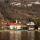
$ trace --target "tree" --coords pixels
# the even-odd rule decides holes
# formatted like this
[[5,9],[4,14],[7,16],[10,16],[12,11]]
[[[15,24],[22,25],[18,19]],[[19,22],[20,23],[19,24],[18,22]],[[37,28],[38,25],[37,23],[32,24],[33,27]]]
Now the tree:
[[39,26],[40,26],[40,18],[36,19],[37,18],[33,19],[34,23]]

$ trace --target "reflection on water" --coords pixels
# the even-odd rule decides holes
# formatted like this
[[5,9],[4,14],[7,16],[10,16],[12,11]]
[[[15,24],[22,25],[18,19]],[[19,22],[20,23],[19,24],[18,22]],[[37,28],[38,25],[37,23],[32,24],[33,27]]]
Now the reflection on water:
[[12,31],[8,32],[0,32],[0,40],[40,40],[40,32],[36,31]]
[[34,40],[35,34],[34,36],[34,31],[29,31],[28,34],[28,39],[30,40]]
[[9,35],[10,37],[9,32],[0,32],[0,40],[10,40],[9,37]]
[[35,34],[35,40],[40,40],[40,32],[36,31]]

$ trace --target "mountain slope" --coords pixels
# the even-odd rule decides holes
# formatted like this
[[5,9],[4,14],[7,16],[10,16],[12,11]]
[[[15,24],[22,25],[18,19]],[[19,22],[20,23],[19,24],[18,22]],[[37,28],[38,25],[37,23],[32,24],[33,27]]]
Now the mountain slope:
[[[5,18],[14,18],[15,17],[26,18],[24,19],[29,18],[34,18],[32,17],[36,16],[40,17],[40,5],[36,5],[34,4],[30,7],[26,7],[26,8],[22,6],[23,7],[11,6],[13,5],[10,6],[9,4],[0,2],[1,4],[0,3],[1,8],[0,6],[0,11],[4,17]],[[32,0],[30,0],[30,1],[31,1]]]

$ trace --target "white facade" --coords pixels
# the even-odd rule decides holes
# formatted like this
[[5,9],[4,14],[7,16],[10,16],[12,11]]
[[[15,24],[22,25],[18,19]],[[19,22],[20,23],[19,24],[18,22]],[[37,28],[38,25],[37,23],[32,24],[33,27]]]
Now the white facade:
[[35,25],[35,23],[34,22],[31,22],[27,23],[27,25]]
[[16,25],[10,25],[10,29],[16,28]]
[[10,25],[10,27],[9,25],[10,29],[17,28],[17,29],[21,29],[21,25]]
[[21,25],[17,25],[17,27],[16,25],[17,29],[21,29]]

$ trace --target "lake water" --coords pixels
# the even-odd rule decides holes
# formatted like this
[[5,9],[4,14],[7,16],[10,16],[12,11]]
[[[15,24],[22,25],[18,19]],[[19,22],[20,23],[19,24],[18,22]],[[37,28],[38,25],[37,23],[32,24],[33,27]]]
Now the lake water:
[[6,31],[4,32],[0,32],[0,40],[40,40],[40,31]]

